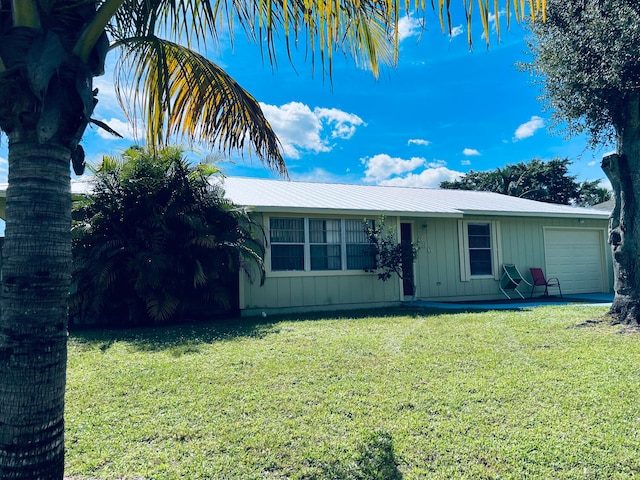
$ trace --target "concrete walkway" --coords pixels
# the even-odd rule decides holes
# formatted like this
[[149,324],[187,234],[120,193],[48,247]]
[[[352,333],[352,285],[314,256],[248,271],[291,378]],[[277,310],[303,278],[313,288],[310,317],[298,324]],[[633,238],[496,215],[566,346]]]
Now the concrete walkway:
[[556,296],[540,297],[529,299],[495,300],[483,302],[433,302],[418,300],[411,302],[405,302],[403,305],[411,307],[459,310],[496,310],[525,309],[548,305],[571,305],[594,306],[611,306],[614,295],[613,293],[593,293],[589,294],[575,294],[565,295],[561,298]]

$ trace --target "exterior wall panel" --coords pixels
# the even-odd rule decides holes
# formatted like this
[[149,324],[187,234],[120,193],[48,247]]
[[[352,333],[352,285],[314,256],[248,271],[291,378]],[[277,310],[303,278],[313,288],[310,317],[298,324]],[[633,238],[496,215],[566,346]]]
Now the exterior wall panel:
[[[259,286],[259,282],[250,283],[242,276],[242,309],[245,314],[258,313],[262,310],[283,311],[296,311],[334,308],[373,307],[400,303],[401,297],[401,282],[394,278],[382,283],[375,274],[342,271],[338,272],[280,272],[268,275],[264,286]],[[486,300],[504,298],[499,288],[499,281],[493,278],[472,278],[466,282],[461,279],[459,238],[457,220],[453,218],[402,218],[402,221],[413,221],[414,241],[420,246],[414,269],[417,299],[439,301]],[[481,222],[499,222],[499,240],[502,262],[515,264],[526,279],[530,280],[529,267],[546,267],[544,227],[606,229],[608,223],[603,219],[574,219],[527,217],[486,216],[464,216],[465,220]],[[607,285],[612,285],[611,261],[609,250],[605,247],[606,268],[608,272]],[[386,217],[386,225],[396,225],[400,219],[396,217]],[[528,293],[527,288],[522,288],[523,293]]]

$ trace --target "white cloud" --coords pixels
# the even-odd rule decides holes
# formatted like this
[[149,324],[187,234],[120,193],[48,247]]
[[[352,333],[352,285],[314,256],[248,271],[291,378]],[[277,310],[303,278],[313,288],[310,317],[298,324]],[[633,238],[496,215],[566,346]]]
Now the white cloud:
[[365,182],[372,182],[376,183],[384,181],[394,176],[405,174],[425,165],[426,162],[424,158],[414,157],[407,160],[399,158],[394,158],[386,154],[378,154],[370,158],[361,159],[361,162],[366,166],[365,173]]
[[426,146],[430,145],[431,142],[425,139],[409,139],[407,143],[407,145],[417,145]]
[[433,168],[428,168],[417,174],[411,173],[404,177],[398,177],[382,181],[379,183],[380,185],[413,187],[430,188],[438,188],[442,181],[451,181],[459,179],[464,174],[447,168],[443,166]]
[[465,166],[471,165],[471,161],[469,160],[462,160],[460,163]]
[[610,191],[613,191],[613,188],[611,182],[607,179],[603,179],[599,182],[599,186],[602,188],[604,188]]
[[461,25],[451,28],[451,32],[449,34],[450,39],[452,39],[464,33],[464,29],[463,29],[462,25]]
[[349,113],[333,108],[330,109],[318,107],[314,109],[314,113],[319,120],[333,126],[333,130],[331,133],[331,138],[349,139],[353,136],[358,126],[365,126],[366,124],[361,118],[354,114]]
[[359,116],[336,109],[318,108],[312,109],[308,106],[299,102],[291,102],[278,107],[262,103],[260,104],[264,114],[268,120],[283,146],[284,156],[293,159],[300,158],[301,152],[306,151],[317,153],[330,151],[333,147],[329,142],[328,138],[341,139],[348,139],[352,137],[357,127],[367,125]]
[[[506,10],[500,10],[497,15],[491,12],[488,13],[488,21],[491,32],[497,32],[497,24],[500,20],[499,19],[500,17],[505,15],[506,14]],[[484,39],[486,39],[486,34],[485,36],[484,30],[481,36]]]
[[481,155],[479,151],[475,149],[468,148],[464,148],[462,153],[466,156],[479,156]]
[[594,166],[598,165],[598,162],[594,160],[594,161],[587,162],[589,163],[586,165],[590,166]]
[[[101,76],[93,78],[93,87],[98,89],[98,96],[97,94],[98,103],[95,109],[95,115],[100,117],[115,116],[123,116],[122,108],[117,98],[114,83],[115,60],[116,56],[108,55],[105,66],[105,73]],[[124,93],[131,93],[129,90]]]
[[544,121],[541,117],[537,116],[532,116],[530,120],[525,123],[520,125],[516,130],[514,136],[514,141],[521,140],[533,136],[536,132],[538,130],[544,127]]
[[446,166],[446,161],[442,160],[434,160],[425,165],[429,168],[436,168]]
[[406,15],[399,19],[398,25],[398,29],[399,41],[401,42],[407,38],[419,35],[421,30],[421,25],[419,20],[412,18],[408,15]]
[[[138,138],[137,133],[144,130],[139,127],[134,129],[129,122],[116,118],[109,119],[102,119],[100,120],[106,124],[121,135],[126,139],[136,141]],[[92,128],[97,128],[97,134],[101,137],[108,140],[120,140],[120,138],[108,132],[102,128],[96,125],[92,125]]]
[[491,12],[489,12],[488,17],[489,24],[491,25],[491,30],[495,32],[496,30],[497,32],[497,24],[500,20],[500,17],[504,16],[507,12],[504,10],[499,10],[497,15]]

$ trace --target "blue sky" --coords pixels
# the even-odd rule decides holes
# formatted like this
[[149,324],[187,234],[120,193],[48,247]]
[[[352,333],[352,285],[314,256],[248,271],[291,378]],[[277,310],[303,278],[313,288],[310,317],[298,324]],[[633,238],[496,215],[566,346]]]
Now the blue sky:
[[[524,29],[513,21],[508,32],[503,19],[500,43],[493,34],[488,50],[480,26],[473,26],[474,49],[470,52],[463,12],[453,11],[453,35],[442,34],[437,16],[431,12],[426,13],[426,28],[421,27],[422,18],[406,17],[402,18],[399,62],[397,68],[385,68],[378,79],[340,54],[335,55],[332,81],[321,73],[321,65],[305,63],[303,53],[296,54],[295,68],[291,66],[284,51],[280,51],[277,68],[273,68],[262,60],[259,47],[248,43],[241,34],[236,37],[233,48],[227,43],[213,53],[213,58],[262,104],[263,110],[282,142],[291,179],[363,184],[388,184],[436,188],[442,180],[451,180],[470,170],[486,170],[535,158],[567,157],[574,162],[571,172],[581,180],[605,179],[599,165],[604,150],[589,151],[585,137],[568,139],[549,131],[549,114],[538,101],[539,91],[528,74],[518,71],[514,63],[527,60]],[[89,162],[98,163],[104,154],[115,154],[134,143],[135,139],[116,101],[111,84],[112,76],[108,73],[96,80],[100,100],[94,115],[128,137],[119,141],[95,128],[88,129],[83,142]],[[256,157],[231,157],[220,165],[225,175],[276,178]],[[6,181],[6,137],[0,148],[0,182]],[[211,153],[201,146],[193,156]]]

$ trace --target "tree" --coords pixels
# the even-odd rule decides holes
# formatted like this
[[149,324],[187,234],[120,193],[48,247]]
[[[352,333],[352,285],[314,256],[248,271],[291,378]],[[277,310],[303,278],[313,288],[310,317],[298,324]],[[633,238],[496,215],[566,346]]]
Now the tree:
[[210,174],[217,172],[213,167],[201,164],[191,167],[178,148],[165,147],[156,154],[142,148],[129,148],[120,158],[106,157],[95,172],[96,178],[92,194],[79,200],[73,211],[72,243],[74,270],[72,278],[71,313],[78,322],[114,325],[134,325],[191,319],[229,310],[237,285],[237,273],[250,263],[257,265],[263,274],[264,249],[257,235],[261,232],[244,211],[225,200],[220,184],[208,182]]
[[[268,165],[280,173],[286,172],[276,137],[261,111],[258,103],[218,66],[188,47],[218,36],[221,25],[241,24],[249,34],[265,39],[272,59],[275,31],[283,26],[289,38],[308,34],[325,53],[328,45],[348,49],[377,70],[378,60],[391,62],[392,49],[385,34],[393,20],[375,3],[346,1],[335,15],[326,15],[322,5],[294,2],[279,4],[272,2],[219,2],[142,0],[0,0],[0,128],[8,137],[9,185],[7,190],[5,242],[3,247],[2,304],[0,327],[0,478],[61,479],[64,471],[64,400],[66,365],[67,307],[71,266],[71,231],[70,160],[78,174],[83,168],[82,135],[91,118],[99,92],[93,89],[93,78],[103,72],[105,55],[112,49],[121,53],[116,86],[131,115],[142,111],[147,123],[147,144],[160,145],[179,131],[189,138],[201,138],[227,151],[250,148]],[[330,66],[330,55],[323,55],[324,63]]]
[[[286,174],[278,142],[256,101],[217,65],[193,50],[239,25],[252,39],[265,43],[265,56],[274,63],[277,40],[283,35],[287,50],[306,38],[311,57],[317,52],[324,71],[330,75],[333,51],[344,51],[377,74],[380,65],[393,63],[397,54],[400,1],[363,0],[214,2],[198,0],[0,0],[0,130],[8,136],[9,183],[6,200],[6,221],[2,271],[2,307],[0,323],[0,478],[61,479],[64,471],[64,398],[66,367],[67,304],[71,264],[71,207],[69,162],[78,174],[84,169],[84,154],[80,142],[89,122],[113,131],[91,117],[100,94],[93,86],[93,78],[103,73],[107,52],[120,52],[116,82],[120,99],[132,120],[140,113],[146,121],[148,146],[156,147],[176,135],[207,141],[225,151],[250,149],[269,167]],[[480,10],[484,30],[488,34],[489,0],[483,1]],[[450,2],[437,1],[443,26]],[[521,19],[526,12],[513,0],[515,13]],[[422,2],[414,1],[416,9],[421,12]]]
[[411,242],[398,242],[397,235],[397,229],[392,226],[386,226],[385,218],[383,215],[375,222],[364,220],[364,226],[369,244],[371,254],[375,259],[375,267],[365,269],[365,271],[372,273],[377,273],[379,279],[383,281],[389,280],[395,273],[402,281],[410,284],[410,291],[415,293],[415,284],[412,268],[406,268],[407,265],[412,265],[417,256],[418,250],[418,246]]
[[529,47],[532,55],[532,62],[525,67],[538,77],[543,89],[543,99],[550,109],[556,125],[565,125],[567,135],[586,133],[594,146],[616,144],[616,152],[603,158],[602,167],[613,187],[615,202],[609,225],[609,241],[613,255],[615,296],[610,313],[615,322],[638,326],[640,322],[640,167],[640,59],[640,4],[634,0],[547,0],[547,22],[534,25]]
[[572,162],[568,159],[555,158],[546,162],[535,158],[528,163],[520,162],[490,171],[479,172],[471,170],[459,180],[441,182],[440,187],[446,189],[472,190],[487,191],[550,203],[585,206],[594,205],[610,198],[610,193],[604,188],[598,186],[600,180],[576,182],[577,176],[568,175],[568,167]]

